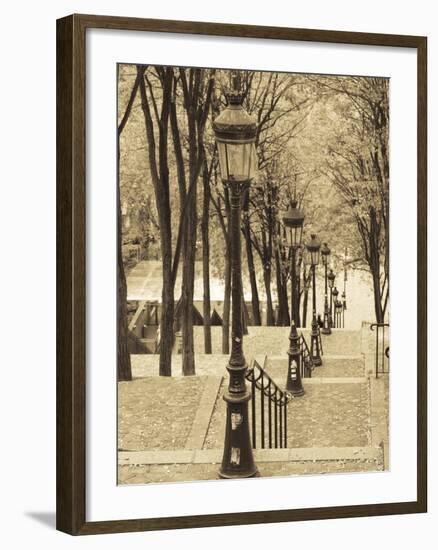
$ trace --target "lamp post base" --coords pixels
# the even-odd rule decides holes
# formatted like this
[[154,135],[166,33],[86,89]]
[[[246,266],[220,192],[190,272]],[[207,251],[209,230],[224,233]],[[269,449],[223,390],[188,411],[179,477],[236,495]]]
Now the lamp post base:
[[311,336],[311,357],[313,362],[313,366],[316,367],[322,366],[322,362],[320,350],[321,350],[320,341],[320,334],[318,325],[315,313],[314,313],[312,321]]
[[296,327],[295,322],[292,320],[290,336],[289,334],[290,346],[288,352],[288,368],[286,384],[286,390],[294,397],[298,397],[304,395],[305,392],[302,384],[301,375],[301,360],[299,342],[299,338]]
[[257,468],[258,467],[255,467],[255,471],[248,473],[233,473],[225,472],[221,470],[219,470],[218,474],[219,478],[224,479],[244,479],[254,477],[260,477],[260,474]]
[[287,392],[289,392],[292,396],[293,397],[299,397],[304,395],[305,393],[305,391],[303,387],[300,388],[286,387]]
[[321,330],[322,334],[329,335],[331,334],[330,311],[329,313],[328,297],[326,292],[325,296],[324,305],[324,311],[323,326]]
[[227,409],[226,428],[224,450],[222,464],[218,473],[219,477],[226,479],[246,478],[256,476],[258,472],[257,467],[254,462],[249,428],[248,403],[252,395],[248,392],[233,395],[229,390],[223,397],[227,404]]

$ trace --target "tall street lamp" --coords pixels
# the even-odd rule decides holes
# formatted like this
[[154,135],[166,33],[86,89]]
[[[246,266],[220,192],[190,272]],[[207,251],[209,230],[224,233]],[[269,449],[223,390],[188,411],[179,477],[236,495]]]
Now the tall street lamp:
[[329,312],[330,326],[332,329],[334,325],[333,322],[333,291],[335,279],[336,277],[332,269],[330,269],[330,271],[327,277],[328,281],[328,285],[330,290],[330,305]]
[[287,244],[291,252],[291,319],[298,327],[298,307],[297,288],[296,265],[296,256],[298,248],[301,246],[303,225],[305,217],[303,211],[297,207],[297,201],[293,199],[288,209],[283,215],[283,223],[286,229],[286,238]]
[[310,273],[304,280],[304,289],[303,310],[303,317],[302,322],[303,320],[302,326],[305,327],[307,326],[307,310],[308,296],[310,288],[311,282],[311,278]]
[[247,366],[242,347],[243,330],[242,321],[240,220],[241,194],[244,187],[249,185],[255,174],[256,166],[255,140],[257,131],[257,125],[253,117],[249,115],[243,107],[243,94],[239,91],[238,78],[233,77],[233,90],[226,94],[227,108],[212,122],[217,145],[221,178],[229,191],[231,211],[230,218],[232,289],[232,348],[227,370],[229,374],[229,385],[223,396],[227,406],[226,429],[222,463],[218,475],[223,478],[245,478],[257,475],[257,468],[254,461],[250,437],[248,411],[248,405],[251,395],[247,388],[245,377]]
[[322,261],[324,266],[325,274],[324,272],[325,282],[324,309],[324,312],[322,333],[327,335],[331,334],[330,320],[330,316],[328,298],[328,276],[327,272],[328,264],[328,260],[331,252],[326,242],[322,246],[320,251],[322,256]]
[[313,289],[312,300],[312,314],[311,337],[311,354],[314,366],[322,366],[322,361],[320,351],[320,336],[316,313],[316,275],[315,277],[316,267],[319,263],[319,257],[321,245],[315,234],[312,234],[310,239],[306,244],[312,272],[312,285]]
[[335,305],[335,314],[337,319],[336,324],[337,324],[337,328],[344,328],[343,321],[343,305],[341,300],[336,300]]

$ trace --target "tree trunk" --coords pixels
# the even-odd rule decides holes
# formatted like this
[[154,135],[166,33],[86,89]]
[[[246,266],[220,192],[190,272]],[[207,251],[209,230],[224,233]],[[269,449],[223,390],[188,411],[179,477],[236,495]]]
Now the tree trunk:
[[248,237],[245,235],[246,250],[248,267],[250,285],[251,289],[251,295],[252,311],[253,323],[256,327],[261,325],[260,305],[257,284],[253,253],[251,240],[249,236],[249,228],[248,230]]
[[308,299],[308,290],[306,290],[304,291],[303,302],[303,318],[302,327],[304,327],[304,329],[307,325],[307,319]]
[[370,207],[369,211],[370,219],[369,246],[369,254],[368,263],[372,276],[374,293],[374,301],[376,320],[377,323],[384,323],[384,315],[382,305],[382,300],[380,282],[380,260],[379,241],[380,231],[377,219],[376,211],[374,207]]
[[182,333],[182,370],[184,375],[195,375],[193,321],[193,306],[195,267],[196,241],[196,228],[197,224],[196,219],[196,188],[191,197],[184,239],[183,252],[183,262],[182,285],[181,293],[182,297],[181,307]]
[[289,326],[290,324],[289,310],[288,306],[287,283],[284,279],[281,269],[281,264],[278,250],[276,250],[275,255],[276,269],[276,273],[277,293],[279,309],[278,313],[277,326]]
[[247,306],[244,298],[243,291],[243,287],[242,289],[242,302],[241,306],[242,314],[242,325],[243,335],[247,335],[248,333],[248,327],[249,315]]
[[[151,178],[153,183],[159,222],[162,260],[162,275],[163,279],[159,350],[160,348],[159,371],[160,376],[171,376],[171,358],[173,343],[174,287],[172,276],[172,253],[171,220],[168,159],[168,131],[169,113],[173,76],[173,69],[169,68],[164,69],[162,85],[162,101],[160,119],[158,126],[158,135],[159,141],[157,149],[155,138],[154,125],[146,92],[144,77],[145,67],[138,64],[137,71],[142,107],[148,144],[148,154]],[[156,156],[157,150],[159,156],[158,163]]]
[[162,259],[162,275],[163,279],[162,294],[162,302],[160,326],[160,332],[159,349],[160,353],[159,364],[159,376],[171,376],[171,358],[174,339],[173,325],[174,315],[174,287],[172,275],[172,257],[171,234],[171,217],[168,197],[163,199],[159,208],[160,230],[161,249]]
[[118,128],[117,155],[117,260],[117,377],[118,381],[128,381],[132,380],[132,373],[130,357],[128,346],[127,300],[127,288],[122,253],[122,220],[120,190],[120,137],[130,116],[137,93],[140,81],[141,74],[138,74],[134,83],[126,109]]
[[374,298],[374,302],[376,321],[378,323],[384,323],[384,314],[382,306],[382,301],[380,285],[380,276],[378,267],[374,266],[370,267],[372,277],[373,285],[374,293],[373,291]]
[[212,353],[211,326],[210,282],[209,265],[210,258],[209,249],[209,218],[210,196],[210,191],[208,175],[208,170],[204,162],[203,175],[203,207],[201,227],[202,239],[203,285],[203,315],[204,337],[204,351],[207,355]]
[[296,314],[297,318],[296,326],[301,328],[301,318],[300,309],[302,296],[301,287],[301,261],[298,261],[296,272],[297,273],[296,282],[296,290],[295,294],[297,298]]
[[174,290],[171,274],[171,254],[165,250],[167,247],[162,248],[162,252],[163,256],[162,261],[163,284],[162,289],[162,302],[160,326],[160,337],[159,348],[160,352],[159,367],[159,376],[171,376],[171,358],[174,336],[173,330]]
[[121,206],[119,184],[117,190],[117,257],[117,346],[117,375],[118,381],[128,381],[132,380],[132,374],[130,356],[128,348],[127,302],[127,289],[125,273],[123,264],[122,249]]
[[250,227],[248,213],[249,189],[244,191],[243,200],[243,228],[245,243],[249,277],[251,289],[251,297],[253,317],[253,323],[256,327],[261,325],[260,305],[257,284],[255,269],[253,252],[250,231]]
[[222,336],[222,354],[229,354],[229,338],[230,340],[229,333],[231,292],[231,264],[229,255],[227,252],[225,259],[225,283],[224,296],[223,313]]
[[[193,303],[196,253],[197,216],[197,183],[204,161],[203,135],[210,107],[210,101],[214,83],[214,79],[210,76],[204,98],[202,82],[204,75],[203,70],[198,68],[189,69],[189,79],[185,68],[179,68],[179,74],[184,98],[183,105],[187,115],[188,144],[189,188],[186,199],[188,203],[187,222],[184,226],[182,295],[182,362],[184,375],[195,375],[195,368],[193,322]],[[181,163],[176,163],[180,170],[184,169]]]
[[267,326],[274,326],[274,315],[272,299],[271,286],[271,270],[269,265],[268,267],[264,267],[263,272],[264,281],[267,303],[267,320],[266,322]]

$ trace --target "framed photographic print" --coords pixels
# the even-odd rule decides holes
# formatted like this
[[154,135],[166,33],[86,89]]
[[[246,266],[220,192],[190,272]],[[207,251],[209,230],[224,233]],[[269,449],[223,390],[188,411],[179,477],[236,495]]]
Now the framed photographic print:
[[427,507],[426,370],[427,67],[426,37],[75,15],[57,21],[57,528],[73,535],[426,512]]

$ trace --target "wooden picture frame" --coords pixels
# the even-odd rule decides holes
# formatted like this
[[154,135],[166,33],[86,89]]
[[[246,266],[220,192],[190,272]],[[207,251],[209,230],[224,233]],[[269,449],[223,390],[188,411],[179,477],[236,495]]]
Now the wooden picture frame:
[[[427,512],[427,507],[427,304],[427,46],[426,37],[224,24],[86,15],[71,15],[57,21],[57,529],[75,535],[214,526],[281,522]],[[417,299],[418,316],[417,341],[417,500],[406,502],[250,512],[90,522],[86,521],[86,296],[86,235],[85,132],[86,118],[85,99],[86,57],[85,34],[91,28],[251,38],[414,48],[417,53],[417,74],[418,98],[417,109],[418,131],[417,160],[418,164],[417,183],[418,242],[417,269],[418,278]]]

